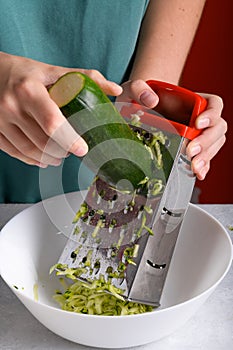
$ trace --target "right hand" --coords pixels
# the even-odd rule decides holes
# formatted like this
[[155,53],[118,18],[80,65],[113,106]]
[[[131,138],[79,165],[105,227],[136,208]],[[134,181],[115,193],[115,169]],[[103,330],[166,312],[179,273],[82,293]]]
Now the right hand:
[[83,156],[88,152],[88,147],[84,140],[75,132],[52,99],[50,98],[47,87],[56,82],[59,77],[70,71],[78,71],[86,74],[94,80],[102,89],[107,95],[117,96],[121,94],[122,88],[113,82],[108,81],[101,73],[95,70],[74,69],[50,65],[32,60],[27,58],[15,56],[0,52],[0,149],[11,156],[31,165],[35,165],[46,168],[49,165],[59,165],[64,157],[71,153],[77,156]]

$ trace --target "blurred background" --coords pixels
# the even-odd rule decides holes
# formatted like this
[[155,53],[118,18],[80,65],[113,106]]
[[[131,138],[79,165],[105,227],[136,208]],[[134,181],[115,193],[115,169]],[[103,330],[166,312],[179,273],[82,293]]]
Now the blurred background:
[[233,203],[233,185],[230,180],[233,180],[233,170],[231,173],[233,158],[233,61],[233,0],[207,0],[202,18],[191,50],[183,73],[182,82],[182,86],[197,92],[205,92],[219,95],[223,98],[224,104],[223,116],[228,124],[227,140],[223,147],[211,162],[211,168],[205,180],[196,182],[196,195],[198,195],[198,202],[203,204],[208,203],[212,204],[219,203]]

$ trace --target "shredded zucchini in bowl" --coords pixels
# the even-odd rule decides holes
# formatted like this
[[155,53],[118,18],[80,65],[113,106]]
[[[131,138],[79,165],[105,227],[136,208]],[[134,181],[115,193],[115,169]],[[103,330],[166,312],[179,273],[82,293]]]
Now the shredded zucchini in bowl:
[[78,280],[71,285],[67,285],[64,279],[60,277],[60,280],[65,290],[64,292],[56,291],[54,298],[60,305],[63,310],[79,313],[92,315],[117,316],[138,314],[152,311],[155,309],[151,306],[137,303],[124,300],[112,294],[106,292],[106,289],[110,287],[104,281],[100,280],[96,280],[89,284],[79,281]]

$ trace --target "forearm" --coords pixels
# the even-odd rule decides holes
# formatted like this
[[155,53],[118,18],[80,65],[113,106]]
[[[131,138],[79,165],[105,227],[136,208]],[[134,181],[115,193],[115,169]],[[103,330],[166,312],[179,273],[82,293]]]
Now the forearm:
[[130,79],[144,79],[142,80],[153,79],[167,81],[171,83],[178,84],[185,62],[194,38],[201,16],[205,4],[205,0],[197,0],[193,1],[187,0],[151,0],[148,7],[141,29],[137,50],[133,67],[131,72]]

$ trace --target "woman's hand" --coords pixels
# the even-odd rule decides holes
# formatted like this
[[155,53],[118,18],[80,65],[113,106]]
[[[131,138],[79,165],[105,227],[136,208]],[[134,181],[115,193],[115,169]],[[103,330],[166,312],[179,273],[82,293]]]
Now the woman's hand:
[[[196,122],[196,127],[199,129],[203,129],[202,133],[188,144],[186,152],[189,158],[192,159],[192,167],[194,172],[199,180],[203,180],[210,168],[210,162],[224,144],[226,139],[225,134],[227,130],[227,123],[221,116],[223,105],[222,99],[218,96],[205,94],[200,94],[207,99],[208,104],[206,110],[197,117]],[[133,100],[149,108],[155,107],[159,101],[158,97],[146,83],[144,80],[133,80],[126,82],[122,85],[123,89],[123,93],[117,98],[116,102],[131,102]]]
[[59,165],[64,157],[69,153],[81,156],[85,155],[88,150],[86,143],[73,129],[49,95],[47,87],[54,83],[62,75],[70,71],[78,71],[86,74],[92,78],[103,90],[106,94],[116,96],[122,92],[122,88],[118,85],[105,79],[100,72],[95,70],[73,69],[49,65],[22,57],[14,56],[0,52],[0,149],[13,157],[17,158],[26,163],[43,167],[50,165]]
[[199,115],[196,121],[196,128],[203,129],[202,133],[188,144],[187,149],[187,154],[192,160],[192,164],[193,170],[199,180],[203,180],[208,172],[210,167],[210,162],[212,158],[216,155],[226,141],[227,123],[221,116],[222,111],[223,107],[223,101],[219,96],[206,94],[200,94],[207,99],[207,107],[205,111]]

